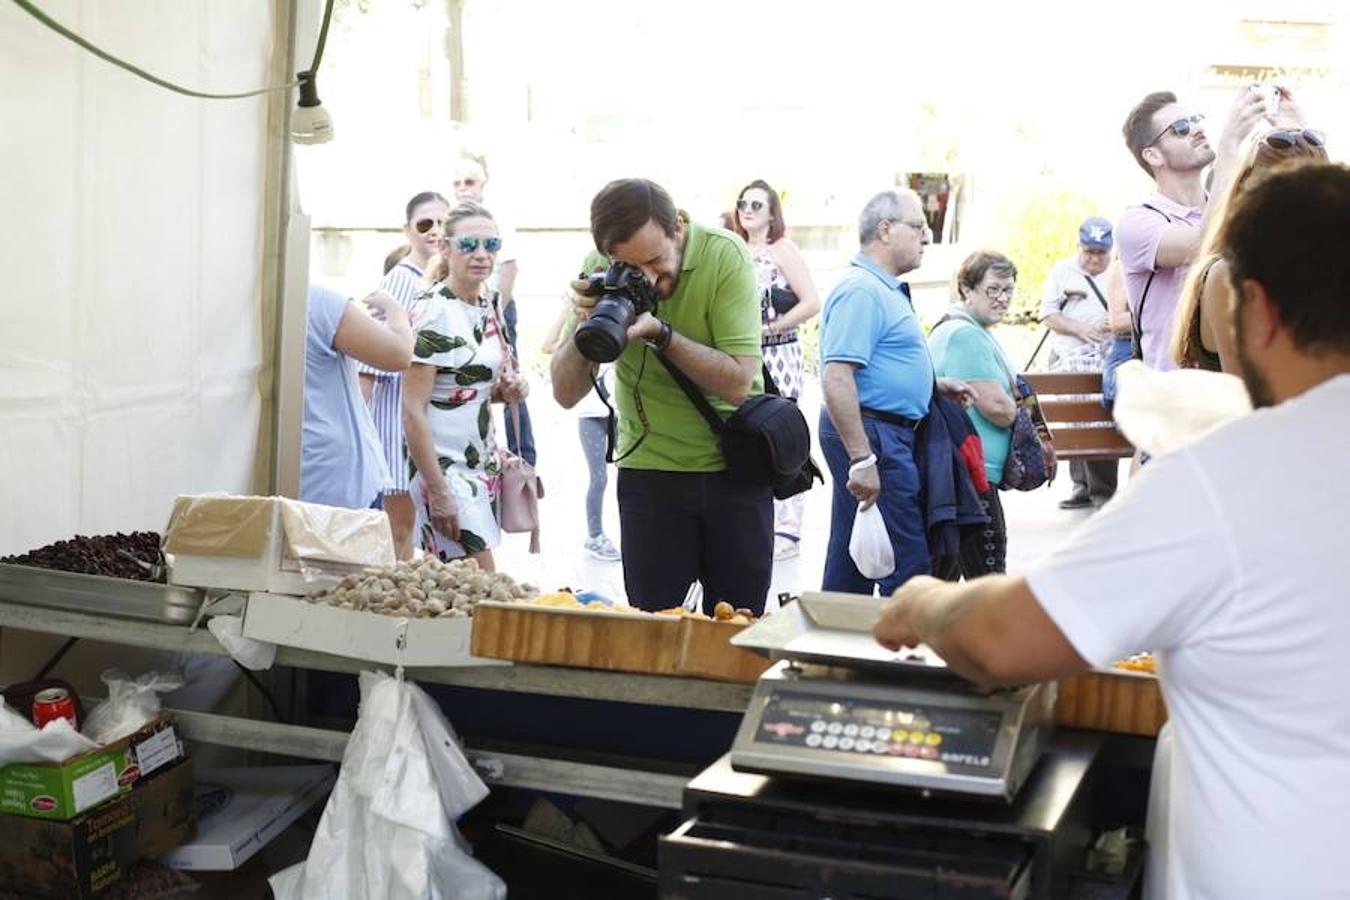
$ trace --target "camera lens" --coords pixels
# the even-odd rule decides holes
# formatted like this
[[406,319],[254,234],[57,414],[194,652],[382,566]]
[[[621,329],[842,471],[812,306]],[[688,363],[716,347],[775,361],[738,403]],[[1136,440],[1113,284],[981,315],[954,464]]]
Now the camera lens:
[[627,330],[635,317],[634,306],[628,298],[622,295],[611,295],[603,298],[596,304],[589,318],[578,327],[574,336],[575,346],[584,357],[594,362],[603,363],[612,362],[621,354],[627,343]]

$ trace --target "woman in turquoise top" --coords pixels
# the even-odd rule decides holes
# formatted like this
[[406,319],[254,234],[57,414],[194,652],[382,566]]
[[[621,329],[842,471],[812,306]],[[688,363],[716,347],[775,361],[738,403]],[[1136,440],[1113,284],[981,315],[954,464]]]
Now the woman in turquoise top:
[[982,442],[990,490],[980,497],[990,518],[988,527],[965,538],[960,551],[961,574],[968,579],[989,573],[1006,571],[1007,534],[998,488],[1009,449],[1016,408],[1013,392],[1013,369],[990,329],[1005,318],[1015,289],[1016,265],[1004,255],[990,251],[976,251],[962,262],[955,279],[956,301],[929,336],[929,347],[937,377],[959,378],[970,385],[977,397],[967,412]]

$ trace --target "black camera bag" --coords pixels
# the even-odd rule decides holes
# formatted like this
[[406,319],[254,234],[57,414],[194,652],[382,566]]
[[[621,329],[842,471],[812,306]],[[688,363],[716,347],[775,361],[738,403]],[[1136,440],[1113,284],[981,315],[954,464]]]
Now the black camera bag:
[[775,498],[785,499],[808,490],[817,479],[823,483],[823,474],[810,456],[811,438],[806,419],[794,401],[781,397],[766,366],[762,370],[766,393],[748,398],[724,421],[694,383],[661,352],[657,356],[718,437],[729,474],[735,480],[757,484],[771,484]]

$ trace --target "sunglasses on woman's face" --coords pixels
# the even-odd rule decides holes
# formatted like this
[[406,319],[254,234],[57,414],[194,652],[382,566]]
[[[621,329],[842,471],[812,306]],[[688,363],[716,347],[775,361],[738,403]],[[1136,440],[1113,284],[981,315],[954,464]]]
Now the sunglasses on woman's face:
[[415,231],[419,234],[425,235],[434,228],[438,229],[443,225],[444,219],[423,218],[417,220],[414,224]]
[[496,254],[500,249],[502,243],[500,237],[486,237],[467,235],[454,238],[453,244],[458,251],[465,254],[475,253],[481,245],[488,254]]
[[748,210],[758,212],[762,210],[766,205],[763,201],[755,200],[751,201],[742,198],[737,201],[736,208],[738,211],[743,212]]
[[1277,130],[1267,133],[1264,137],[1265,142],[1272,148],[1280,150],[1286,150],[1295,146],[1300,136],[1310,146],[1321,148],[1325,146],[1324,135],[1319,131],[1307,129],[1300,130]]

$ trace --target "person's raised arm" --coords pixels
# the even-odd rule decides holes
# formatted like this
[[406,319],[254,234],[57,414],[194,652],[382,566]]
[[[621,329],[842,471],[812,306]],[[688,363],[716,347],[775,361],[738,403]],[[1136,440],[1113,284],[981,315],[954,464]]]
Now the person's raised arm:
[[398,303],[386,293],[376,291],[363,301],[385,319],[381,324],[349,302],[343,312],[334,340],[334,348],[349,357],[386,372],[399,372],[409,367],[412,358],[413,338],[407,315]]
[[574,298],[575,315],[563,327],[550,361],[550,378],[555,401],[565,409],[572,409],[592,388],[592,380],[599,367],[580,353],[572,339],[577,325],[587,317],[596,300],[577,294]]

